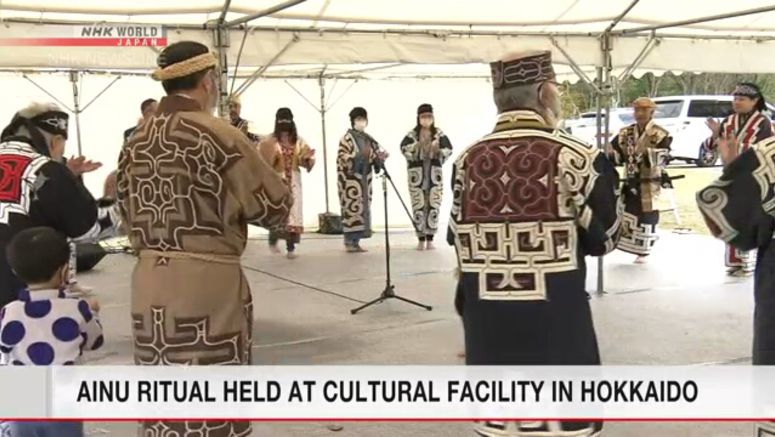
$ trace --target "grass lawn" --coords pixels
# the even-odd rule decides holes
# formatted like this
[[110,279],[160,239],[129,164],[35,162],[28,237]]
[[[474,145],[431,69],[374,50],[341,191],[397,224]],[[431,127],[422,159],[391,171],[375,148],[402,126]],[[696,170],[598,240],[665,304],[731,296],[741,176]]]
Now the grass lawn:
[[[688,229],[695,233],[710,235],[698,210],[695,198],[698,191],[706,186],[721,174],[722,167],[701,168],[693,166],[674,166],[668,168],[669,175],[673,177],[682,175],[686,178],[673,180],[674,190],[663,190],[663,194],[658,202],[659,207],[662,212],[660,218],[660,228],[665,229]],[[671,209],[671,195],[674,199],[678,212],[678,218]]]

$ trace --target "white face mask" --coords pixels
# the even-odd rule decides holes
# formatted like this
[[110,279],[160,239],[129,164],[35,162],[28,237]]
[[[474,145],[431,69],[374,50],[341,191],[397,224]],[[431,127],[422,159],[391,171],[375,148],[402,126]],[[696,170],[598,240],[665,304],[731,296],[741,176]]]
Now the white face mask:
[[421,118],[420,120],[420,124],[421,126],[426,128],[430,127],[433,123],[433,119],[431,118]]
[[359,131],[364,131],[368,123],[366,120],[356,120],[354,124],[354,128]]

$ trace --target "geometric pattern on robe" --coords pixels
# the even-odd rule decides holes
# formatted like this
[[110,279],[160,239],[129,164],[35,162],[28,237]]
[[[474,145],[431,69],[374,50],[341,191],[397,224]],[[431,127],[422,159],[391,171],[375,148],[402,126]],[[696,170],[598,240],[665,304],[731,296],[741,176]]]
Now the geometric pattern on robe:
[[475,425],[475,435],[483,437],[503,437],[507,436],[520,437],[599,437],[602,431],[602,423],[596,422],[591,423],[587,422],[532,421],[511,422],[493,421],[479,422]]
[[[464,312],[469,308],[484,313],[493,312],[489,330],[503,323],[507,326],[528,325],[549,320],[536,320],[542,311],[559,309],[556,304],[567,304],[572,312],[578,302],[581,313],[587,307],[584,255],[600,256],[613,250],[618,239],[622,207],[618,194],[618,176],[613,166],[598,150],[549,126],[537,113],[530,111],[510,111],[500,115],[494,132],[468,148],[456,160],[453,167],[453,200],[447,241],[455,247],[462,276],[458,292],[465,293],[462,305]],[[506,316],[511,312],[536,312],[527,318]],[[504,350],[519,349],[520,340],[503,346]],[[501,337],[492,332],[494,341],[499,342]],[[556,302],[551,305],[543,305],[548,301]]]
[[[467,365],[599,365],[600,357],[590,308],[585,286],[586,274],[585,255],[601,256],[615,249],[619,234],[622,206],[618,193],[619,176],[608,159],[595,148],[548,125],[541,116],[532,111],[510,111],[499,115],[494,132],[463,151],[455,161],[452,174],[453,198],[447,241],[456,248],[460,274],[454,304],[463,318]],[[528,424],[508,425],[509,433],[491,429],[483,435],[481,425],[476,428],[480,435],[516,436]],[[569,435],[552,425],[552,429],[535,435],[556,437]],[[602,424],[594,424],[585,435],[592,435]]]
[[[413,218],[418,229],[417,233],[419,238],[429,235],[435,235],[438,227],[439,211],[442,202],[443,192],[443,180],[442,165],[452,153],[452,146],[448,138],[441,129],[437,129],[431,140],[439,143],[439,153],[431,158],[429,174],[426,174],[417,131],[413,129],[406,135],[401,144],[401,150],[407,162],[408,185],[413,213]],[[427,181],[428,190],[423,189]]]
[[[121,154],[117,179],[118,197],[132,247],[139,255],[132,279],[131,307],[135,363],[139,365],[248,365],[251,359],[253,314],[251,292],[238,260],[246,246],[248,221],[271,229],[286,222],[292,199],[284,182],[260,157],[247,137],[226,122],[202,111],[196,102],[183,96],[166,96],[159,102],[159,111],[132,136]],[[229,437],[250,435],[250,422],[155,421],[143,423],[144,437],[171,436]]]
[[[273,133],[262,139],[257,148],[262,157],[283,179],[289,186],[292,194],[293,200],[286,227],[280,234],[287,238],[287,233],[303,234],[303,197],[301,176],[302,162],[301,158],[310,154],[312,150],[303,138],[298,137],[295,145],[288,147],[283,147],[281,153],[276,152],[279,146],[278,140]],[[314,166],[314,155],[310,161]]]
[[[720,131],[723,135],[736,137],[740,147],[739,152],[743,152],[755,144],[773,136],[772,124],[768,118],[759,111],[754,111],[749,116],[742,116],[738,114],[732,114],[722,121],[720,125]],[[725,251],[725,266],[731,268],[741,268],[745,271],[753,271],[755,264],[756,254],[728,245]],[[716,148],[718,140],[711,137],[706,142],[712,150]]]
[[[359,149],[351,132],[347,131],[340,141],[337,157],[337,184],[341,210],[343,233],[358,232],[363,232],[363,238],[369,238],[371,234],[370,210],[372,199],[372,180],[374,171],[369,171],[364,180],[364,176],[354,170],[354,161],[359,153]],[[378,159],[377,153],[382,147],[370,136],[364,132],[362,134],[367,136],[371,142],[371,152],[368,158],[368,164],[371,168]]]
[[615,164],[625,166],[625,178],[622,188],[625,207],[622,226],[622,234],[617,247],[623,251],[642,256],[649,255],[657,238],[656,227],[659,220],[659,212],[654,206],[659,196],[662,184],[665,179],[669,152],[672,139],[667,131],[650,119],[642,133],[636,123],[622,129],[611,143],[613,152],[610,157]]
[[20,232],[31,227],[43,226],[50,227],[78,242],[94,240],[114,225],[110,219],[99,220],[97,205],[93,197],[80,180],[64,165],[37,151],[27,137],[8,137],[5,142],[0,142],[0,307],[15,300],[18,292],[25,288],[25,284],[14,273],[7,261],[5,250],[11,239]]
[[773,242],[775,207],[775,193],[772,188],[775,183],[775,138],[771,137],[750,147],[725,167],[722,176],[697,193],[698,206],[712,234],[737,249],[745,251],[758,249],[756,267],[754,273],[754,292],[755,296],[753,364],[775,365],[775,271],[771,268],[775,261],[775,246]]
[[755,428],[754,437],[775,437],[775,423],[771,422],[757,422]]

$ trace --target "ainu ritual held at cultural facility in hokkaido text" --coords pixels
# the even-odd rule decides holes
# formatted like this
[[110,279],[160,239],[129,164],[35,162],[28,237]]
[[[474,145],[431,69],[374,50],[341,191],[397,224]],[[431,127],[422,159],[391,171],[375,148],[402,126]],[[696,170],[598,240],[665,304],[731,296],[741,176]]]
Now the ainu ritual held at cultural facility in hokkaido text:
[[273,380],[229,380],[221,382],[196,380],[192,381],[163,380],[151,381],[85,381],[81,382],[77,402],[125,402],[132,400],[143,402],[304,402],[321,397],[327,402],[360,403],[436,403],[441,402],[510,403],[565,402],[655,402],[659,403],[680,402],[694,402],[700,393],[695,381],[653,380],[591,380],[484,380],[476,381],[458,380],[436,381],[382,380],[329,380],[325,381],[301,380],[285,385]]

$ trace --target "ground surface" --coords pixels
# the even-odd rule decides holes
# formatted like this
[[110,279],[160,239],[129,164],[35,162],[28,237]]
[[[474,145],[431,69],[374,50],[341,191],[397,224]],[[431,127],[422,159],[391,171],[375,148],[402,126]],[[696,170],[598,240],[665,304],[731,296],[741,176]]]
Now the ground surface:
[[[675,165],[668,168],[668,172],[671,177],[680,176],[685,178],[673,180],[674,189],[665,191],[659,202],[663,227],[668,230],[677,228],[688,229],[699,234],[710,235],[697,209],[695,197],[697,191],[706,186],[721,174],[721,167],[699,168],[693,165]],[[677,216],[673,210],[677,206]]]
[[[434,306],[429,312],[392,300],[351,317],[349,309],[378,295],[384,286],[384,233],[364,243],[372,251],[361,255],[344,254],[340,238],[307,234],[299,248],[300,257],[293,261],[269,254],[264,240],[251,241],[243,262],[254,293],[255,308],[254,357],[258,364],[460,364],[457,354],[462,350],[462,326],[452,306],[454,252],[441,243],[435,252],[413,251],[414,239],[408,232],[392,233],[394,282],[398,293]],[[592,305],[604,363],[611,364],[673,364],[748,363],[750,359],[752,298],[752,280],[727,278],[723,272],[723,244],[708,237],[694,234],[681,235],[665,230],[649,265],[632,265],[632,256],[617,252],[605,257],[605,296],[595,295],[597,260],[589,259],[588,289],[593,293]],[[129,309],[129,279],[134,259],[123,255],[114,255],[104,260],[95,272],[82,275],[80,281],[95,287],[102,302],[102,316],[107,334],[105,348],[89,356],[89,364],[131,364]],[[472,436],[467,423],[340,424],[342,431],[330,431],[327,423],[256,423],[254,436],[289,437],[326,436],[368,437],[375,436]],[[752,424],[608,423],[604,435],[632,437],[674,436],[752,436]],[[88,423],[88,435],[135,436],[135,425],[127,423]],[[303,285],[286,282],[283,277],[294,279]],[[699,170],[697,176],[711,171]]]

